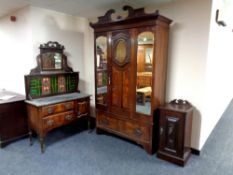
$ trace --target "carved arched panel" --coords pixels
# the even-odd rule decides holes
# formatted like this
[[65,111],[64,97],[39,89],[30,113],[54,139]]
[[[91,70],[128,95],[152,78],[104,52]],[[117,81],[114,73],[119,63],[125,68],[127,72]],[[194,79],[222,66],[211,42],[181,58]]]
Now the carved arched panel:
[[113,53],[112,61],[119,66],[123,67],[124,66],[130,62],[130,51],[131,45],[130,40],[130,36],[129,32],[118,32],[120,33],[115,33],[115,35],[113,34],[114,35],[112,41],[113,42],[112,49],[112,55]]

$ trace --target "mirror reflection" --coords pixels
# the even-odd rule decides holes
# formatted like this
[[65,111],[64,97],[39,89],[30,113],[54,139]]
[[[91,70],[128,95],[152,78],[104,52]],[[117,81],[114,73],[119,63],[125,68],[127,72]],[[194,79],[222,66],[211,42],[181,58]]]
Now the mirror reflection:
[[152,84],[152,70],[153,58],[154,40],[154,36],[152,32],[144,32],[140,34],[139,33],[138,40],[137,61],[137,77],[136,98],[136,112],[148,115],[150,115],[151,111],[151,104]]
[[42,69],[45,70],[61,69],[62,69],[62,57],[61,53],[51,52],[45,52],[47,53],[43,53],[42,56]]
[[96,39],[96,64],[97,70],[96,74],[97,92],[97,97],[96,102],[97,104],[106,105],[107,103],[107,84],[108,80],[107,73],[107,37],[105,36],[101,36]]

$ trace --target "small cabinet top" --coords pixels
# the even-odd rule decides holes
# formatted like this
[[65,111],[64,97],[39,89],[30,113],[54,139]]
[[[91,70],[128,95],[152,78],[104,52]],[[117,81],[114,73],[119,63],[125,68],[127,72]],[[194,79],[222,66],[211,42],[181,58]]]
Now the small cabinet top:
[[160,110],[166,110],[178,112],[185,113],[193,110],[193,107],[188,101],[180,99],[175,99],[171,101],[172,102],[166,103],[166,104],[159,107]]

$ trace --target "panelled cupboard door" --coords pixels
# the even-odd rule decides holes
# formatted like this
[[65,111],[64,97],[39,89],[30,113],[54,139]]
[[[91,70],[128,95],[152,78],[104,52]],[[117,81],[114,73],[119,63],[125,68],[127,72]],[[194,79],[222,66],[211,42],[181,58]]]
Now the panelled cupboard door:
[[180,113],[175,115],[174,116],[173,112],[167,111],[163,111],[161,112],[160,125],[160,141],[159,150],[164,150],[162,151],[167,152],[170,154],[178,156],[183,154],[182,149],[183,151],[183,136],[184,124],[183,126],[184,120],[183,114]]
[[116,113],[120,115],[127,116],[129,116],[132,102],[132,81],[134,73],[133,75],[132,71],[133,67],[132,61],[133,62],[131,55],[132,55],[131,50],[132,50],[131,37],[131,31],[129,30],[125,30],[123,31],[117,31],[111,32],[112,37],[111,38],[111,55],[110,60],[111,64],[110,77],[111,81],[110,82],[110,104],[109,108],[111,112]]

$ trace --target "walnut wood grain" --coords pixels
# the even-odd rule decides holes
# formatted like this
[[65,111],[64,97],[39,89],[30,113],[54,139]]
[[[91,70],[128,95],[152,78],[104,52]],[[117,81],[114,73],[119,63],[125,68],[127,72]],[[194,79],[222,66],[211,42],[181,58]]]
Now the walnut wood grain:
[[73,110],[74,108],[74,101],[72,101],[70,102],[60,103],[55,105],[51,105],[43,107],[42,108],[42,115],[45,116],[54,114],[70,110]]
[[[96,132],[101,133],[102,130],[130,139],[143,146],[149,154],[153,154],[156,148],[155,146],[158,142],[157,138],[158,132],[154,128],[158,127],[158,116],[155,112],[161,104],[164,104],[165,100],[166,73],[167,63],[168,42],[169,26],[172,21],[165,17],[160,15],[158,11],[154,13],[148,14],[144,13],[144,8],[134,9],[130,6],[126,6],[122,9],[129,12],[126,18],[117,17],[114,21],[111,17],[115,10],[109,10],[104,16],[100,17],[98,22],[94,24],[90,22],[90,25],[94,30],[95,39],[100,36],[106,36],[108,41],[107,46],[107,74],[110,81],[108,85],[107,102],[105,105],[96,104],[97,112],[96,111],[97,128]],[[154,49],[153,57],[152,74],[149,80],[143,84],[151,84],[152,88],[151,99],[151,113],[148,115],[136,112],[136,98],[137,76],[137,68],[138,36],[143,32],[152,32],[154,35]],[[119,40],[124,40],[127,46],[126,60],[124,63],[116,61],[116,55],[115,51]],[[95,68],[97,63],[96,62],[97,58],[95,55]],[[95,79],[96,84],[95,86],[97,89],[97,80]]]
[[[65,102],[61,102],[53,105],[41,106],[35,106],[31,104],[27,104],[28,122],[29,127],[29,131],[35,131],[42,140],[43,141],[48,132],[55,128],[69,124],[77,120],[82,117],[89,117],[90,113],[90,99],[88,95],[87,97],[80,99],[76,99],[71,101]],[[43,154],[44,150],[44,143],[41,142],[41,151]],[[53,112],[48,112],[51,108]],[[89,122],[88,120],[88,124],[89,126]]]
[[[65,47],[57,42],[50,41],[40,45],[40,53],[37,57],[37,67],[31,70],[30,74],[25,76],[25,82],[26,98],[28,118],[28,124],[30,140],[30,144],[32,144],[32,131],[36,132],[39,138],[42,153],[44,152],[45,148],[44,142],[46,134],[51,130],[58,127],[66,125],[77,120],[82,117],[88,117],[88,129],[90,125],[90,95],[79,93],[78,87],[79,77],[79,72],[73,72],[72,68],[68,66],[67,61],[67,57],[63,52]],[[55,63],[58,64],[57,68]]]

